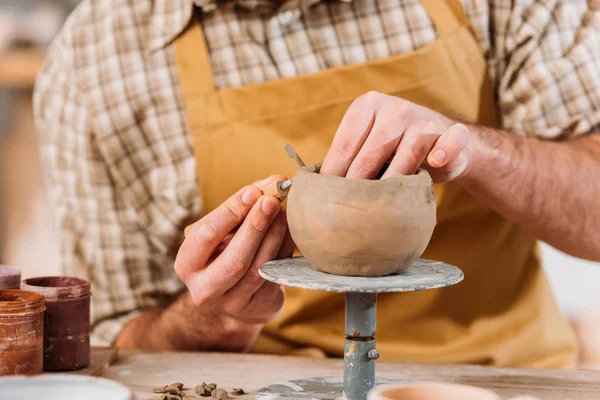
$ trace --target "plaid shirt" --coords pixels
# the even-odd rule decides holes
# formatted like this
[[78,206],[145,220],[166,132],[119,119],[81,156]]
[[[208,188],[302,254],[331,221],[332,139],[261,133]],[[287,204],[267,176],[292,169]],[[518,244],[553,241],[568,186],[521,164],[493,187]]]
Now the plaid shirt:
[[[196,172],[172,42],[194,16],[192,0],[89,0],[77,7],[48,51],[46,62],[39,76],[34,101],[43,164],[60,234],[64,273],[90,278],[93,286],[92,308],[93,344],[111,344],[125,324],[144,310],[167,305],[183,288],[171,268],[186,225],[200,217],[200,200],[196,184]],[[418,0],[288,0],[275,10],[273,0],[198,1],[217,87],[223,89],[281,79],[415,51],[436,39],[436,31]],[[600,116],[600,5],[590,0],[461,0],[490,69],[505,129],[517,134],[556,139],[589,133],[599,125]]]

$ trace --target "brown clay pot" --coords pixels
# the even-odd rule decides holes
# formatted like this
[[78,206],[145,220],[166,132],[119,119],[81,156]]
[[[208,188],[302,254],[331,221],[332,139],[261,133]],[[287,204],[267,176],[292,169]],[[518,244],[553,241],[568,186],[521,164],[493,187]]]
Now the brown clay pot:
[[382,180],[352,179],[318,174],[310,171],[305,167],[298,170],[288,197],[288,221],[290,232],[299,250],[316,270],[338,275],[355,276],[380,276],[405,272],[424,251],[430,241],[436,222],[436,203],[432,180],[426,170],[419,170],[415,175],[387,178]]
[[471,386],[448,383],[428,382],[420,383],[394,384],[379,386],[368,393],[368,400],[437,400],[441,399],[448,400],[500,400],[500,397],[493,392],[485,389]]

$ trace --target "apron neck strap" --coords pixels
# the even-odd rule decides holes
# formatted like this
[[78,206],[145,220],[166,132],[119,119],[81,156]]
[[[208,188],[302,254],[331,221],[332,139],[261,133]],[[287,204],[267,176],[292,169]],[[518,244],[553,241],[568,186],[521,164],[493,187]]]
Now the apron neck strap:
[[437,31],[439,36],[446,36],[465,26],[469,25],[468,19],[460,2],[460,0],[420,0],[421,5],[425,8]]
[[175,42],[175,50],[177,61],[179,68],[180,81],[185,83],[182,87],[184,94],[184,98],[193,98],[200,95],[212,93],[216,91],[210,57],[202,27],[199,19],[200,17],[195,9],[194,13],[187,27],[180,37]]

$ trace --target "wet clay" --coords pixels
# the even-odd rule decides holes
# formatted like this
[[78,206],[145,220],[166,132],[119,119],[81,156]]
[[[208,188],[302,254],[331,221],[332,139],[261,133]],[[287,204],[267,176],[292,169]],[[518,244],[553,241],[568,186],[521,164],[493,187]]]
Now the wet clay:
[[436,204],[433,183],[427,171],[421,169],[414,175],[388,178],[380,180],[354,179],[317,174],[306,167],[298,170],[288,197],[288,209],[287,216],[291,236],[302,254],[316,270],[338,275],[353,276],[380,276],[405,272],[425,250],[431,238],[436,222]]
[[0,265],[0,289],[19,289],[20,287],[21,275],[20,271],[16,268],[2,265]]
[[42,373],[43,361],[43,334],[44,297],[37,293],[19,290],[0,290],[0,375],[32,375]]
[[71,277],[42,277],[27,279],[22,282],[22,289],[38,292],[45,296],[46,310],[44,321],[44,371],[65,371],[81,369],[89,365],[90,355],[90,283],[82,279]]

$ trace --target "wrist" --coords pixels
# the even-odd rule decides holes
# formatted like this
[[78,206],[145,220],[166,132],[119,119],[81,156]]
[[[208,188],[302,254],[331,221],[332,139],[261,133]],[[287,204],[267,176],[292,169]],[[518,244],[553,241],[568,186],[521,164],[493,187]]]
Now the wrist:
[[455,182],[467,188],[469,188],[479,184],[482,179],[486,180],[499,178],[496,174],[500,173],[504,175],[511,170],[513,141],[508,134],[502,131],[491,128],[484,127],[471,124],[467,124],[469,131],[469,138],[466,149],[467,162],[463,173],[456,178]]
[[220,351],[243,352],[248,351],[262,329],[262,324],[249,324],[226,315],[219,310],[208,307],[201,307],[194,305],[187,291],[180,295],[177,301],[162,314],[163,326],[169,326],[168,340],[173,347],[178,350],[207,351]]

